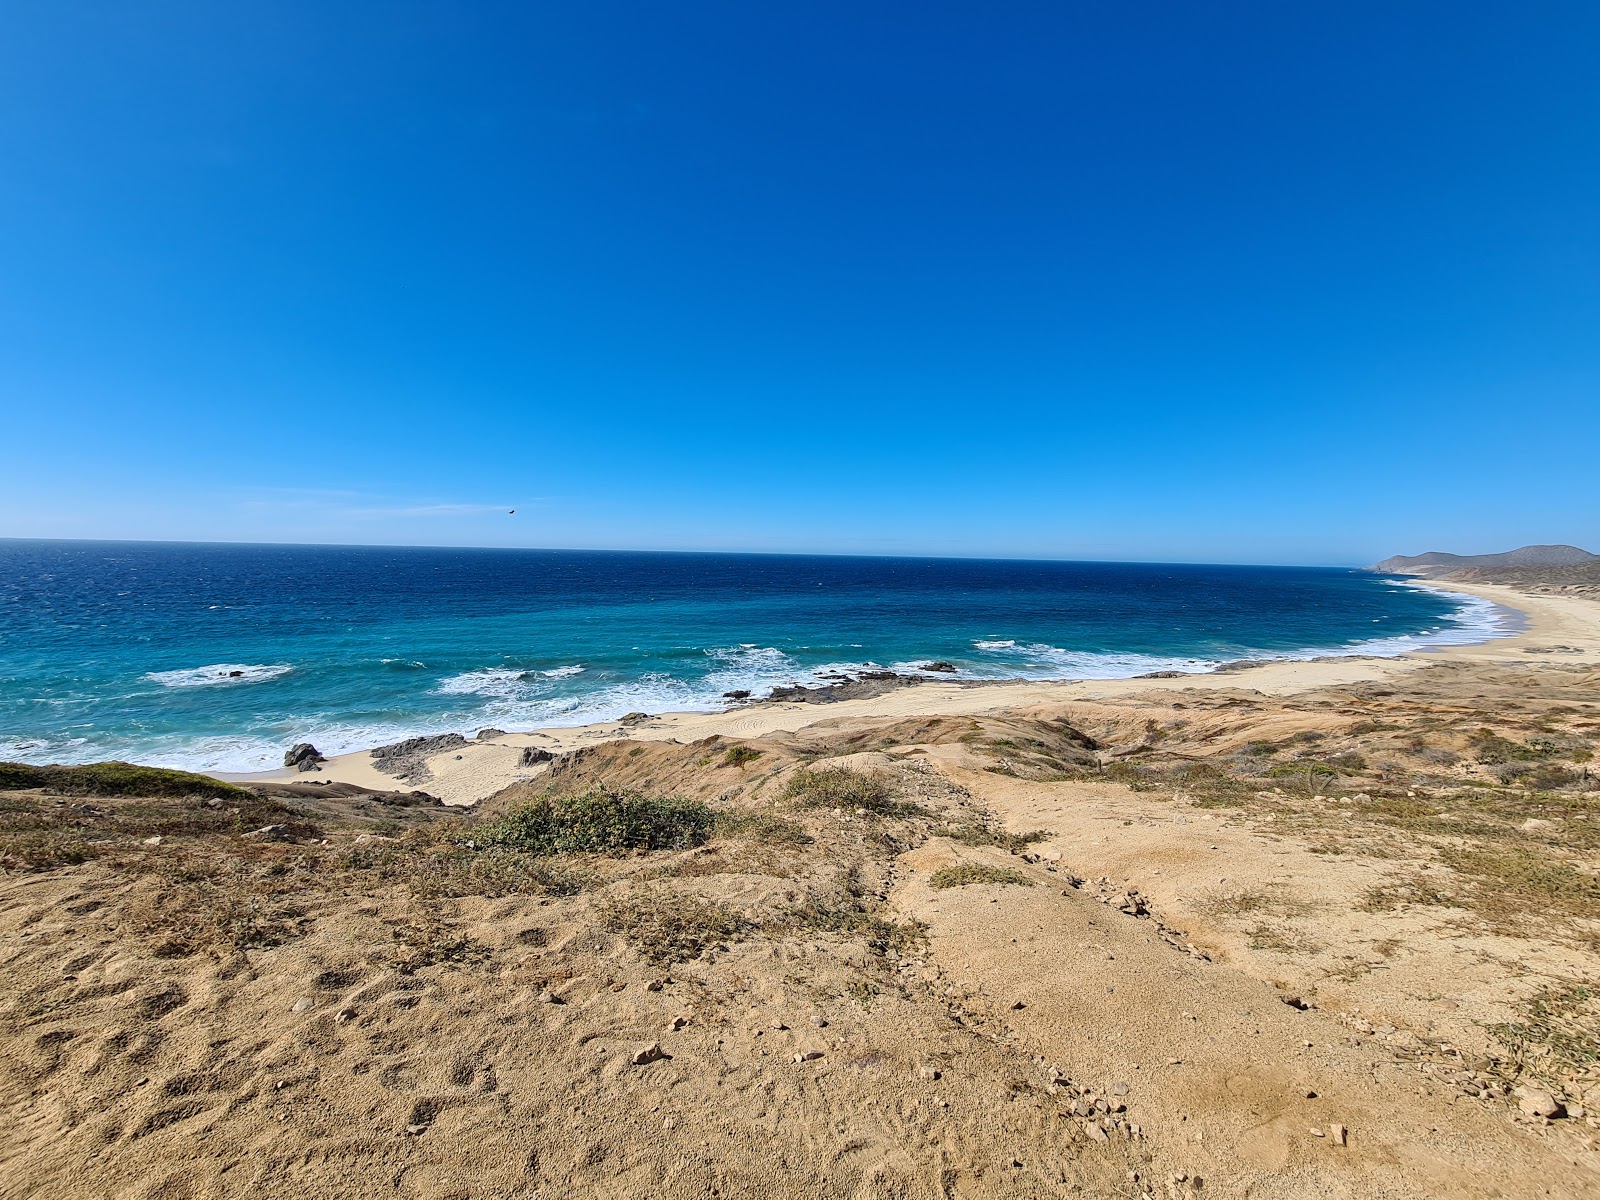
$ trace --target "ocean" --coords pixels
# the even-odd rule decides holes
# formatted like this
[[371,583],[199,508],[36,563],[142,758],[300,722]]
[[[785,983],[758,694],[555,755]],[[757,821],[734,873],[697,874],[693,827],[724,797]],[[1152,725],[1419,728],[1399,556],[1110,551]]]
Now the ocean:
[[956,680],[1124,678],[1160,671],[1204,672],[1238,659],[1301,659],[1333,654],[1394,655],[1431,646],[1477,642],[1510,632],[1509,614],[1487,602],[1353,569],[822,556],[0,540],[0,758],[40,763],[118,759],[199,770],[250,771],[280,767],[287,746],[309,740],[329,755],[427,733],[585,724],[635,711],[715,710],[730,691],[819,682],[832,673],[871,668],[911,672],[939,659],[957,666]]

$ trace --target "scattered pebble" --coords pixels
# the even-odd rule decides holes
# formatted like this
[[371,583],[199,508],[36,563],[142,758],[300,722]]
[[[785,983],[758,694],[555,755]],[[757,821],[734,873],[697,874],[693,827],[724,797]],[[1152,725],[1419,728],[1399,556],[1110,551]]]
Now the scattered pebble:
[[291,1012],[297,1014],[301,1014],[311,1010],[315,1005],[315,1001],[309,997],[301,997],[294,1002],[291,1007]]
[[1516,1088],[1514,1094],[1521,1112],[1529,1116],[1551,1119],[1564,1115],[1564,1106],[1550,1092],[1540,1088],[1524,1085]]
[[806,1048],[795,1053],[792,1058],[793,1063],[800,1063],[817,1060],[823,1058],[825,1053],[822,1049],[814,1048]]
[[652,1042],[636,1051],[631,1057],[631,1064],[636,1065],[643,1065],[663,1059],[667,1057],[659,1042]]

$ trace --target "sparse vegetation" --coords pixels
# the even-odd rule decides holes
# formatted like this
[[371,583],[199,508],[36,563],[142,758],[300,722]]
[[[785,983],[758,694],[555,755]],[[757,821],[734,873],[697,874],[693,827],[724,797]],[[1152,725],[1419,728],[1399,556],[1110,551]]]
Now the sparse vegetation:
[[1517,1074],[1534,1073],[1547,1077],[1584,1074],[1600,1061],[1600,1013],[1596,1006],[1600,997],[1590,985],[1571,983],[1544,988],[1522,1005],[1524,1019],[1490,1026],[1490,1031],[1510,1053],[1512,1071]]
[[1019,870],[972,863],[963,863],[934,870],[928,883],[935,889],[990,884],[995,885],[1033,887],[1034,880]]
[[609,898],[600,909],[603,928],[623,936],[643,956],[662,965],[696,958],[715,945],[740,938],[753,927],[753,921],[725,904],[688,893],[656,887]]
[[729,747],[724,753],[722,760],[723,765],[741,768],[763,756],[764,751],[742,744],[737,744]]
[[786,799],[803,807],[830,807],[862,811],[881,817],[915,815],[923,812],[918,806],[896,801],[886,778],[880,772],[861,772],[842,765],[803,767],[795,771],[788,779],[783,794]]
[[593,874],[573,867],[554,863],[542,855],[493,848],[476,852],[454,848],[443,853],[417,854],[409,865],[406,880],[414,895],[427,899],[470,896],[500,896],[525,893],[563,896],[576,894],[593,886],[597,881]]
[[714,827],[717,834],[742,838],[768,845],[801,846],[811,844],[814,840],[798,822],[748,810],[732,810],[716,814]]
[[1028,846],[1051,837],[1050,831],[1036,830],[1015,834],[991,825],[972,822],[936,830],[935,835],[947,837],[961,844],[972,846],[992,846],[1019,852]]

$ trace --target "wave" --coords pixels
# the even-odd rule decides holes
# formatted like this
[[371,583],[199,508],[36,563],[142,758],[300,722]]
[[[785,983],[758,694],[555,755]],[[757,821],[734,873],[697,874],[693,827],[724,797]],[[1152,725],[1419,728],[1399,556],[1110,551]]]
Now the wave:
[[587,667],[580,665],[568,665],[546,670],[530,670],[519,668],[485,668],[467,672],[441,680],[433,691],[442,695],[472,695],[502,699],[522,699],[538,693],[543,686],[541,681],[570,678],[585,672]]
[[168,688],[182,688],[236,685],[267,681],[289,674],[294,668],[288,664],[246,664],[220,663],[194,668],[147,673],[144,678]]
[[1160,655],[1140,653],[1072,650],[1043,643],[1020,644],[1014,640],[990,640],[972,643],[991,657],[968,666],[957,662],[964,675],[987,679],[1019,678],[1035,681],[1128,678],[1155,673],[1176,671],[1187,674],[1200,674],[1215,671],[1226,659]]

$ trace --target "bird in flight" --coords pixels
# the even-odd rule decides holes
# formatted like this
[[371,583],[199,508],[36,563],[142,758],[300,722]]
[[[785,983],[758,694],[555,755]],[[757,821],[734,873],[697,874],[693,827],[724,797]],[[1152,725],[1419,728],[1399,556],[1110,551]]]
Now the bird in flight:
[[514,515],[516,510],[515,509],[512,509],[508,510],[508,515]]

